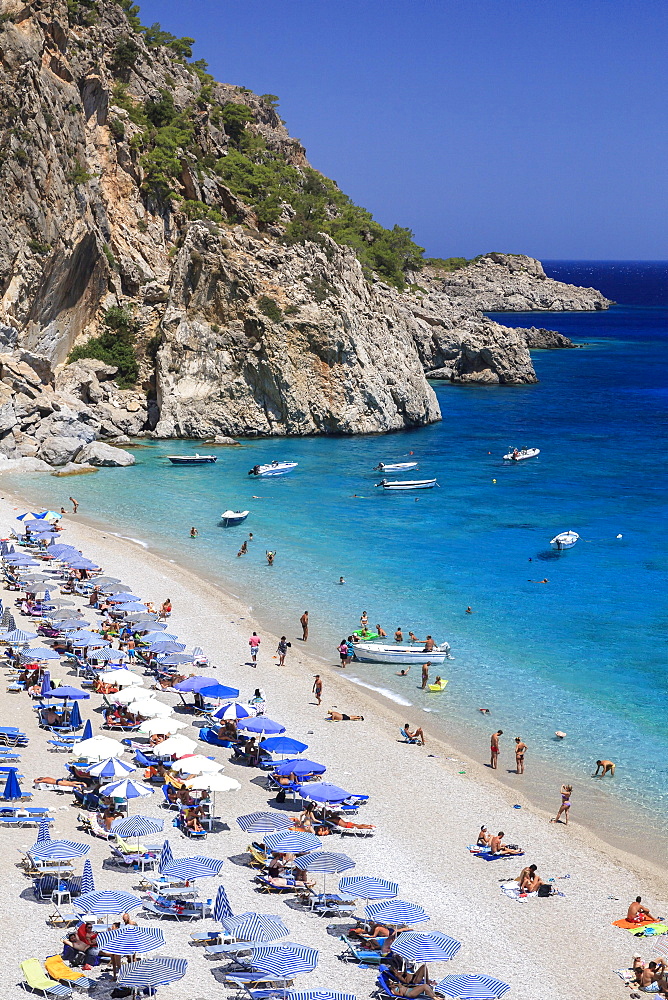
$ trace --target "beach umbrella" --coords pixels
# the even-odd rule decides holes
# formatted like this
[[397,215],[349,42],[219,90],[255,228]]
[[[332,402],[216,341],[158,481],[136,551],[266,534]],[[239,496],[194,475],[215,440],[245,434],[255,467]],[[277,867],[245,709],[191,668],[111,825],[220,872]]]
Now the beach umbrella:
[[69,686],[60,686],[51,692],[51,697],[56,698],[61,698],[65,700],[77,700],[88,699],[91,697],[89,693],[80,689]]
[[[211,718],[217,720],[226,720],[250,717],[250,713],[242,706],[235,702],[222,706],[213,713]],[[209,698],[214,697],[210,692],[214,690],[218,687],[223,687],[217,685],[216,688],[203,689],[202,693],[203,697]]]
[[83,844],[62,839],[64,840],[51,840],[40,843],[38,842],[29,848],[28,854],[34,859],[54,861],[74,860],[88,855],[91,847],[87,844]]
[[153,612],[144,611],[143,613],[127,614],[125,617],[125,623],[139,626],[138,631],[142,631],[144,626],[150,623],[152,629],[159,629],[163,627],[163,623],[158,623],[156,619],[158,618],[157,612],[151,613]]
[[95,891],[95,885],[91,862],[89,858],[86,858],[84,862],[83,871],[81,881],[81,893],[89,893]]
[[95,633],[87,630],[76,632],[69,638],[69,642],[74,646],[79,647],[85,647],[94,644],[101,646],[109,646],[111,641],[103,639],[99,633]]
[[86,721],[82,736],[82,742],[90,739],[93,737],[92,724],[90,719]]
[[[145,719],[170,716],[173,711],[173,707],[154,698],[150,697],[140,697],[141,692],[137,692],[136,699],[128,703],[128,711],[133,714],[138,715]],[[135,691],[134,686],[130,690]],[[192,740],[193,746],[196,746]],[[153,751],[156,752],[158,748]]]
[[45,670],[43,674],[42,679],[40,691],[40,697],[44,698],[49,696],[51,691],[51,678],[49,670]]
[[147,610],[144,604],[136,602],[130,602],[125,604],[117,604],[114,608],[114,612],[119,612],[125,614],[129,612],[138,612]]
[[273,853],[283,853],[306,854],[312,851],[319,851],[322,845],[320,839],[312,833],[295,830],[285,830],[265,835],[264,839],[265,847]]
[[252,968],[266,973],[274,979],[290,979],[299,974],[314,971],[318,961],[318,950],[302,945],[289,942],[287,943],[262,945],[251,949],[251,960]]
[[[63,633],[72,632],[84,632],[89,623],[79,618],[69,618],[69,617],[61,620],[58,625],[58,630]],[[71,614],[68,612],[63,612],[63,614]],[[55,614],[50,617],[56,618]]]
[[216,921],[220,923],[226,918],[232,916],[232,909],[224,886],[220,885],[217,892],[213,912],[213,916]]
[[28,643],[37,637],[37,633],[26,632],[18,628],[14,628],[0,637],[1,644],[16,645],[22,645]]
[[178,636],[164,633],[157,629],[166,629],[166,623],[151,623],[151,631],[146,632],[141,638],[141,643],[149,645],[155,639],[163,638],[168,639],[178,639]]
[[79,708],[77,700],[73,702],[69,717],[69,725],[72,730],[78,730],[83,726]]
[[[317,850],[299,857],[297,867],[303,870],[311,872],[318,872],[326,874],[331,873],[340,873],[355,867],[355,862],[350,859],[347,855],[340,853]],[[322,846],[319,841],[318,848]]]
[[262,749],[282,755],[287,754],[293,755],[301,753],[308,749],[308,745],[302,743],[292,738],[284,736],[271,736],[262,741]]
[[99,762],[91,765],[85,769],[90,775],[95,777],[114,778],[123,777],[135,770],[134,766],[127,763],[116,757],[109,757]]
[[357,1000],[357,997],[353,994],[323,990],[316,990],[302,991],[288,990],[284,995],[284,1000]]
[[126,591],[118,591],[117,593],[113,593],[106,598],[108,602],[121,604],[126,603],[130,603],[136,601],[140,601],[140,598]]
[[189,788],[196,790],[208,790],[213,792],[222,791],[239,791],[242,785],[235,779],[220,773],[204,773],[188,781]]
[[5,801],[20,800],[23,796],[17,776],[17,768],[12,767],[8,769],[6,781],[3,793],[0,797]]
[[156,700],[153,693],[147,690],[137,688],[136,686],[132,685],[121,691],[112,693],[106,696],[115,703],[128,705],[133,702],[138,704],[142,700],[147,701],[151,704],[158,701]]
[[[176,654],[158,655],[157,665],[164,666],[180,665],[188,663],[192,663],[193,659],[192,655],[184,653],[174,653]],[[177,688],[176,684],[173,688]]]
[[285,732],[285,727],[278,723],[263,716],[261,717],[254,717],[243,720],[238,724],[238,728],[255,733],[260,733],[279,734]]
[[174,653],[183,652],[186,648],[185,644],[172,640],[160,638],[152,642],[148,647],[149,652],[162,653]]
[[10,610],[6,608],[3,612],[2,618],[0,624],[1,628],[5,630],[12,630],[16,628],[15,620]]
[[188,724],[177,719],[156,717],[152,719],[145,719],[139,726],[137,732],[143,735],[151,736],[154,735],[174,735],[179,729],[187,728]]
[[288,928],[278,916],[270,914],[262,914],[254,912],[247,912],[239,915],[226,917],[221,922],[224,929],[228,934],[233,935],[237,942],[268,942],[275,941],[289,933]]
[[98,576],[92,578],[90,582],[95,586],[103,593],[118,593],[125,592],[130,593],[131,589],[128,585],[122,584],[120,580],[107,576]]
[[461,943],[450,937],[437,932],[423,933],[412,931],[400,933],[392,945],[391,950],[411,963],[420,963],[438,960],[450,960],[458,953],[461,947]]
[[119,669],[108,669],[100,673],[100,680],[119,687],[134,686],[144,686],[144,679],[140,676],[125,668]]
[[160,875],[182,881],[191,881],[198,878],[215,876],[219,874],[224,864],[223,860],[210,857],[198,856],[174,859],[165,868],[160,870]]
[[201,774],[217,772],[223,769],[223,765],[200,754],[193,754],[179,759],[172,765],[172,769],[183,773],[192,774]]
[[39,648],[26,649],[21,655],[21,661],[30,662],[29,658],[39,662],[44,662],[50,660],[60,660],[60,654],[56,651],[47,647],[37,647]]
[[99,734],[91,738],[74,743],[72,747],[72,752],[75,759],[79,757],[93,761],[98,760],[103,760],[111,756],[121,757],[124,753],[125,747],[115,739]]
[[173,854],[169,842],[165,837],[162,847],[159,859],[159,871],[161,871],[171,863],[173,859]]
[[394,898],[398,893],[398,884],[382,878],[362,876],[343,876],[339,882],[339,889],[342,893],[352,896],[363,898],[369,901]]
[[60,598],[58,599],[54,599],[50,601],[50,606],[56,609],[72,608],[75,606],[74,602],[64,599]]
[[266,812],[258,812],[237,817],[236,822],[244,832],[254,834],[262,834],[290,828],[293,824],[294,820],[288,816]]
[[320,783],[313,783],[300,785],[297,790],[302,798],[325,804],[335,804],[343,802],[350,797],[350,793],[332,784],[324,782]]
[[79,913],[100,916],[111,914],[122,914],[139,908],[142,904],[142,899],[130,893],[113,891],[91,891],[83,894],[73,900],[73,906]]
[[123,965],[119,973],[118,980],[119,984],[133,988],[154,987],[171,983],[182,979],[185,975],[188,963],[186,959],[162,958],[142,960]]
[[[239,692],[238,689],[232,688],[221,684],[217,684],[200,689],[200,693],[203,698],[210,699],[228,699],[231,697],[238,697]],[[229,718],[247,717],[250,713],[246,712],[241,706],[235,706],[242,714],[238,714],[234,716],[230,715]]]
[[51,840],[49,825],[49,820],[45,818],[41,820],[39,827],[37,839],[36,843],[40,844]]
[[97,943],[100,949],[106,953],[115,955],[132,956],[149,952],[165,946],[164,933],[158,929],[152,929],[135,926],[128,926],[99,933]]
[[365,906],[365,913],[371,919],[391,925],[405,925],[409,926],[415,923],[429,921],[429,917],[421,907],[415,904],[399,900],[390,900],[383,902],[375,902]]
[[183,755],[188,753],[192,753],[196,750],[197,746],[196,742],[181,734],[177,734],[156,745],[152,750],[156,756],[170,756]]
[[459,1000],[497,1000],[508,992],[511,986],[499,980],[489,976],[469,974],[447,975],[435,988],[444,996],[455,998]]
[[119,819],[113,822],[111,826],[111,832],[123,838],[149,836],[163,831],[164,823],[163,818],[151,817],[137,814],[133,816]]
[[292,759],[284,760],[274,768],[273,774],[280,776],[287,776],[294,773],[296,777],[301,778],[310,774],[323,774],[326,770],[325,765],[303,758],[301,759]]
[[214,686],[218,683],[216,678],[210,678],[202,676],[192,676],[174,685],[173,689],[180,692],[199,692],[202,688]]
[[100,794],[104,796],[120,798],[129,801],[135,798],[144,797],[154,793],[154,788],[141,782],[126,778],[101,787]]

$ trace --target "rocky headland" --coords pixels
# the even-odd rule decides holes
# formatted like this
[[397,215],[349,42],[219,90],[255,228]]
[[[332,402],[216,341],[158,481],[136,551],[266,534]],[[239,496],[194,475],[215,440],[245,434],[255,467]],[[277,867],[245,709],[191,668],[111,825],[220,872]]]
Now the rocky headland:
[[212,438],[229,435],[346,434],[394,431],[442,419],[429,379],[507,385],[536,382],[529,347],[573,346],[552,331],[511,329],[486,318],[484,311],[603,309],[610,304],[599,292],[550,280],[537,260],[521,255],[489,253],[452,271],[425,260],[408,229],[384,229],[313,168],[279,116],[275,97],[216,82],[202,62],[191,62],[189,39],[177,39],[156,25],[144,29],[130,0],[0,0],[0,469],[72,470],[132,462],[134,457],[117,446],[136,436]]

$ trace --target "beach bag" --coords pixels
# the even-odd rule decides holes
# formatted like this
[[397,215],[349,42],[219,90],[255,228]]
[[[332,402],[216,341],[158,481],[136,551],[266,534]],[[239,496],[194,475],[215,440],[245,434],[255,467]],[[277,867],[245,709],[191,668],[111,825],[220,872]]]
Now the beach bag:
[[275,800],[277,802],[282,803],[286,801],[286,789],[279,789],[276,795]]
[[545,884],[541,884],[538,888],[537,893],[538,897],[548,897],[552,895],[553,891],[553,886]]

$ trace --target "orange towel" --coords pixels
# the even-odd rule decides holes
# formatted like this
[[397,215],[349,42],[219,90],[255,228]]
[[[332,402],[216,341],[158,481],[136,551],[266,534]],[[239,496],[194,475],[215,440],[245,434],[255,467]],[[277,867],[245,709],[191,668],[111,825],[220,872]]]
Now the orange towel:
[[632,922],[625,919],[621,919],[613,922],[613,925],[625,929],[635,929],[646,924],[653,923],[653,921],[649,920],[645,920],[638,922]]

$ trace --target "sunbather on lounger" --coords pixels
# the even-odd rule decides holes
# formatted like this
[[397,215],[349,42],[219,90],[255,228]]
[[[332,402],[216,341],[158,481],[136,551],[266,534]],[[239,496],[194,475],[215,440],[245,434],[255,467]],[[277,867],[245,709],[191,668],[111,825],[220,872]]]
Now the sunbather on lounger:
[[294,880],[281,876],[265,876],[265,881],[273,886],[278,887],[294,887]]
[[375,829],[374,824],[361,824],[343,820],[340,814],[333,813],[330,820],[331,824],[344,829]]
[[390,935],[390,930],[382,924],[378,924],[373,926],[370,931],[365,930],[364,927],[358,926],[351,929],[348,933],[349,938],[357,939],[365,943],[379,940],[384,940]]
[[391,982],[387,981],[387,986],[390,992],[395,996],[402,997],[415,998],[426,995],[436,1000],[437,996],[431,986],[426,983],[413,986],[409,986],[399,982]]
[[517,855],[523,853],[521,849],[508,847],[502,843],[502,839],[505,835],[503,831],[501,831],[494,837],[492,837],[490,844],[490,853],[494,855]]
[[307,871],[299,868],[294,868],[293,872],[294,880],[298,887],[303,886],[310,889],[314,887],[316,883],[315,880],[309,880]]
[[197,833],[203,832],[203,828],[200,819],[202,811],[198,806],[193,808],[188,808],[185,814],[184,820],[185,822],[185,826],[190,830]]
[[425,745],[426,742],[423,730],[421,727],[416,728],[415,731],[411,731],[409,727],[409,723],[404,723],[404,731],[409,740],[418,739],[420,740],[421,745]]

